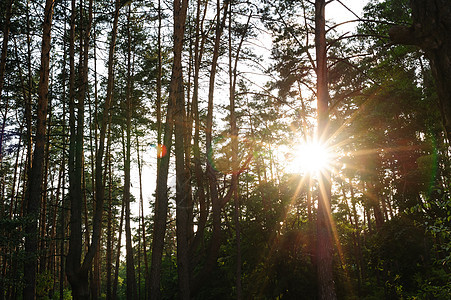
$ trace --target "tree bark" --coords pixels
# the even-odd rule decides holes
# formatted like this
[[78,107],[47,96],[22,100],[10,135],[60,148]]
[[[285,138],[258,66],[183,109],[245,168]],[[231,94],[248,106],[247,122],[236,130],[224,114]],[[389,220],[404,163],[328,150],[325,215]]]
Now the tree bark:
[[[160,299],[160,294],[161,262],[163,254],[164,242],[166,227],[168,199],[167,182],[168,178],[170,154],[172,146],[172,139],[174,124],[174,113],[176,102],[179,81],[182,80],[181,57],[181,53],[185,23],[187,5],[188,1],[184,0],[181,4],[180,0],[174,0],[174,59],[171,80],[169,100],[166,117],[166,122],[164,129],[163,145],[157,145],[157,147],[166,147],[166,155],[159,157],[157,172],[157,182],[154,221],[150,279],[151,299]],[[159,72],[161,72],[161,66],[159,62]],[[159,60],[161,60],[161,54],[159,54]],[[178,172],[177,182],[180,175]],[[185,290],[181,291],[182,295]]]
[[167,185],[169,168],[169,160],[172,143],[173,121],[172,110],[173,112],[173,104],[169,101],[167,110],[166,121],[164,128],[164,132],[163,145],[160,147],[166,147],[166,154],[160,158],[157,174],[157,181],[155,207],[153,233],[153,237],[151,263],[150,277],[151,285],[150,287],[151,291],[150,299],[160,299],[161,258],[162,259],[164,244],[164,240],[166,228],[168,197]]
[[54,0],[46,0],[44,11],[44,16],[41,57],[40,77],[38,93],[38,104],[36,134],[36,141],[34,151],[32,167],[30,173],[30,178],[28,178],[28,195],[26,215],[27,221],[25,228],[26,237],[25,240],[25,252],[26,258],[24,264],[24,273],[25,285],[23,291],[23,299],[35,299],[36,295],[36,277],[37,259],[38,237],[37,226],[39,214],[42,189],[44,155],[45,149],[47,112],[50,62],[51,34]]
[[[9,1],[6,7],[5,22],[3,32],[3,37],[1,54],[0,59],[0,104],[2,101],[2,94],[3,90],[5,73],[7,53],[10,29],[10,23],[11,11],[13,0],[9,0]],[[2,161],[3,145],[3,138],[4,134],[5,122],[4,121],[1,128],[0,141],[0,165]],[[6,122],[6,117],[7,109],[5,109],[5,120]]]
[[132,85],[131,60],[131,50],[130,19],[131,9],[129,5],[127,19],[127,38],[128,42],[127,57],[127,75],[126,98],[126,146],[125,144],[126,151],[124,154],[124,197],[123,201],[125,202],[125,223],[126,245],[126,293],[128,299],[137,299],[137,288],[135,276],[133,251],[131,227],[130,222],[131,215],[130,210],[130,203],[131,199],[130,192],[130,170],[131,166],[130,161],[131,139],[131,128],[132,106],[132,99],[131,94],[133,86]]
[[[69,163],[70,196],[71,208],[71,230],[69,242],[69,250],[66,262],[66,272],[72,288],[72,294],[75,299],[88,299],[90,294],[88,279],[88,272],[92,259],[87,261],[88,254],[81,264],[82,246],[82,234],[81,221],[83,197],[84,171],[83,143],[84,137],[84,107],[88,84],[88,69],[90,36],[92,20],[93,0],[89,0],[88,19],[86,26],[81,33],[80,44],[84,46],[80,58],[79,74],[80,82],[78,94],[77,115],[76,126],[75,123],[75,88],[74,84],[75,78],[74,62],[75,30],[75,1],[72,2],[71,30],[70,35],[70,81],[69,85],[70,127]],[[90,247],[88,253],[97,250]],[[80,10],[80,15],[83,14],[81,5]]]
[[121,246],[122,236],[123,220],[124,218],[125,204],[123,201],[122,205],[120,218],[120,222],[118,230],[119,231],[118,235],[117,244],[116,256],[115,265],[115,271],[113,284],[112,291],[112,299],[117,299],[118,278],[120,263]]
[[[156,78],[157,88],[156,111],[157,117],[157,149],[159,149],[158,147],[161,147],[162,129],[161,106],[162,80],[161,81],[162,73],[162,66],[161,35],[162,21],[161,4],[161,0],[158,0],[158,23],[157,52],[158,63],[157,68],[157,80]],[[157,160],[157,171],[158,169],[160,160]]]
[[[32,134],[33,136],[32,121],[32,97],[33,87],[32,82],[33,78],[32,69],[32,64],[31,60],[32,52],[31,47],[32,45],[31,36],[29,4],[27,1],[26,13],[27,27],[27,70],[28,74],[27,87],[27,97],[25,107],[25,114],[27,133],[27,151],[26,168],[24,172],[24,178],[28,179],[24,181],[24,185],[28,180],[29,175],[30,177],[30,172],[32,164],[33,148],[32,150],[33,143]],[[26,201],[23,202],[22,209],[22,213],[26,208]],[[28,197],[26,190],[23,194],[26,200]],[[26,189],[25,184],[23,189]]]
[[136,141],[137,149],[138,174],[139,178],[140,199],[139,197],[141,215],[139,221],[141,230],[142,238],[144,263],[145,267],[145,282],[144,299],[147,299],[149,283],[149,270],[147,252],[146,230],[144,216],[143,194],[142,185],[142,166],[140,156],[140,147],[139,142],[137,137]]
[[43,184],[41,198],[39,223],[40,241],[39,245],[41,256],[40,261],[38,267],[38,273],[43,273],[46,269],[48,260],[51,258],[48,252],[46,255],[46,251],[49,247],[45,239],[48,233],[47,230],[47,215],[48,211],[47,207],[48,195],[47,193],[49,164],[50,138],[51,134],[52,134],[51,130],[52,114],[51,108],[52,108],[51,100],[49,98],[48,105],[47,128],[44,155]]
[[[330,171],[326,170],[320,174],[319,183],[320,189],[318,201],[317,222],[317,249],[316,254],[317,256],[318,296],[320,300],[332,300],[337,298],[336,296],[333,277],[333,256],[332,233],[332,218],[330,208],[331,187],[330,180]],[[329,120],[328,109],[329,98],[327,76],[327,62],[325,28],[325,0],[316,0],[315,5],[315,41],[317,65],[316,74],[317,72],[317,101],[318,123],[318,138],[322,143],[326,143],[328,136],[327,129]]]
[[188,4],[188,0],[174,0],[173,4],[174,14],[174,59],[171,80],[171,88],[170,101],[175,104],[174,116],[175,124],[175,148],[176,170],[176,216],[177,238],[177,263],[179,294],[179,299],[190,299],[190,288],[189,284],[190,280],[190,274],[188,250],[188,219],[189,209],[188,200],[187,171],[185,168],[185,159],[184,155],[185,149],[184,143],[185,129],[185,102],[183,82],[182,61],[183,41]]
[[229,78],[230,126],[231,145],[232,155],[232,162],[231,160],[232,170],[231,189],[234,201],[234,216],[236,240],[236,248],[237,252],[236,265],[236,297],[238,300],[242,299],[242,287],[241,278],[242,274],[241,243],[241,232],[240,223],[241,213],[238,187],[240,171],[240,163],[238,159],[238,153],[239,149],[238,144],[238,134],[237,119],[235,110],[236,106],[235,96],[237,79],[237,70],[241,49],[248,30],[252,14],[250,14],[235,54],[235,58],[232,66],[233,57],[232,52],[232,8],[230,8],[229,15]]
[[164,244],[164,240],[166,229],[168,198],[167,184],[168,178],[170,153],[172,146],[173,122],[173,105],[172,101],[169,101],[167,109],[166,120],[164,130],[163,145],[157,145],[157,152],[161,148],[166,147],[166,155],[161,155],[164,153],[161,149],[159,160],[157,175],[156,194],[154,220],[153,233],[150,279],[151,299],[160,299],[161,258],[162,259]]
[[71,15],[69,39],[69,128],[70,132],[69,137],[69,151],[68,160],[70,215],[70,224],[69,247],[66,262],[66,273],[68,280],[74,291],[74,297],[76,297],[75,293],[77,292],[79,283],[76,274],[79,268],[81,262],[82,242],[81,215],[81,200],[82,196],[81,187],[81,174],[77,174],[78,170],[76,167],[76,160],[80,160],[76,156],[76,147],[77,141],[76,137],[75,108],[75,25],[76,11],[75,0],[71,0]]
[[106,284],[106,299],[109,300],[113,299],[112,296],[112,270],[113,248],[113,235],[112,222],[113,216],[112,193],[112,182],[113,184],[112,175],[111,148],[111,130],[110,125],[108,129],[107,153],[106,155],[108,162],[108,198],[107,221],[107,231],[106,268],[106,277],[107,275]]
[[12,8],[13,0],[9,0],[6,6],[6,10],[4,23],[3,34],[2,47],[0,59],[0,101],[2,95],[4,83],[4,79],[6,64],[7,52],[9,39],[10,27],[11,10]]
[[[62,179],[61,202],[60,227],[60,262],[59,285],[59,291],[60,295],[59,299],[62,300],[64,296],[65,266],[64,257],[65,250],[66,214],[66,199],[65,195],[66,177],[66,149],[67,139],[65,136],[63,139],[63,152],[61,160],[61,167],[63,171]],[[64,134],[67,135],[66,118],[66,78],[67,74],[66,69],[66,63],[63,66],[62,78],[63,86],[63,94],[62,96],[63,100],[62,121],[63,125],[62,125]],[[65,33],[64,37],[63,51],[64,51],[63,57],[65,62],[67,60],[66,43],[66,39],[67,37]],[[65,24],[65,28],[64,32],[67,32]]]
[[[204,266],[193,282],[193,293],[195,293],[206,279],[213,268],[216,262],[220,247],[221,241],[221,201],[219,198],[219,193],[217,187],[217,183],[216,172],[211,163],[207,160],[206,170],[210,195],[212,208],[212,217],[213,227],[209,250],[207,254],[207,258]],[[209,81],[208,101],[206,127],[206,151],[207,157],[212,150],[213,108],[213,103],[215,84],[217,64],[219,56],[219,50],[222,32],[225,26],[229,4],[228,0],[224,0],[224,12],[222,18],[220,16],[221,9],[220,0],[217,0],[216,6],[217,14],[217,18],[215,38]]]
[[[200,143],[200,126],[201,128],[199,113],[199,97],[198,93],[199,89],[199,80],[200,66],[202,59],[205,42],[207,35],[203,33],[203,24],[206,12],[206,6],[204,10],[202,21],[200,17],[201,5],[201,1],[199,0],[197,2],[196,22],[195,29],[194,56],[193,94],[192,97],[192,113],[194,121],[193,153],[194,163],[194,171],[197,187],[197,191],[195,197],[199,204],[199,214],[196,233],[190,244],[190,260],[193,262],[196,250],[203,239],[203,235],[208,216],[208,210],[205,192],[205,183],[201,160]],[[202,31],[202,41],[200,37]],[[205,1],[205,5],[209,4]],[[193,267],[194,263],[190,266]]]

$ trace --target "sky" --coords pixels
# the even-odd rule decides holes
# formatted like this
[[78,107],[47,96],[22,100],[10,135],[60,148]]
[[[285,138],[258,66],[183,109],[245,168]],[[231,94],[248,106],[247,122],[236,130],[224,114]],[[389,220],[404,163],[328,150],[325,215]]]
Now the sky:
[[[335,21],[336,23],[340,23],[346,21],[353,20],[357,18],[347,9],[341,4],[343,4],[352,11],[360,17],[362,16],[363,7],[368,3],[368,0],[338,0],[340,1],[335,0],[326,6],[326,19]],[[357,21],[356,23],[350,23],[340,26],[338,30],[343,31],[348,31],[353,29],[357,25]]]

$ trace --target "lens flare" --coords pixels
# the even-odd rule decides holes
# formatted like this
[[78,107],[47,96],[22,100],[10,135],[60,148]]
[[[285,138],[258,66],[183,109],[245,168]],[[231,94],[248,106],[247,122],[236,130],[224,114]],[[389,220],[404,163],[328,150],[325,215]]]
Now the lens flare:
[[167,153],[167,149],[165,145],[161,144],[151,144],[150,147],[156,149],[156,152],[157,158],[161,158],[165,156]]

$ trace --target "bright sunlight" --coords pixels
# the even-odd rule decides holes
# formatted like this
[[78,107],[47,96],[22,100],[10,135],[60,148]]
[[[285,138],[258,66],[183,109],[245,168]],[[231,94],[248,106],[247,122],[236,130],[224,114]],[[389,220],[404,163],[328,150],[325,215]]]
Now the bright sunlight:
[[299,173],[304,174],[308,173],[314,175],[331,167],[331,155],[330,151],[328,147],[316,141],[304,141],[292,146],[294,147],[285,154],[286,162],[285,170],[289,173]]
[[330,155],[327,150],[325,146],[315,142],[311,142],[298,145],[295,149],[293,164],[293,167],[298,168],[304,172],[312,173],[316,173],[324,170],[329,167],[330,161]]

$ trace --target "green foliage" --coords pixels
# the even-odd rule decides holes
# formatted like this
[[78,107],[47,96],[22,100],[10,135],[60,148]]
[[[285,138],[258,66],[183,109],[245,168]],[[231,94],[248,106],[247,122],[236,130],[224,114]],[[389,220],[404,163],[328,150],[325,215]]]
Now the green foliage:
[[53,278],[53,274],[49,271],[47,270],[42,273],[38,273],[37,275],[36,286],[36,293],[37,299],[48,300],[49,298],[49,293],[53,288],[53,282],[54,284]]
[[[70,290],[66,288],[66,289],[63,290],[63,295],[62,299],[65,300],[71,300],[72,298],[72,294],[71,290]],[[52,299],[54,300],[58,300],[61,299],[60,296],[59,290],[55,292]]]

